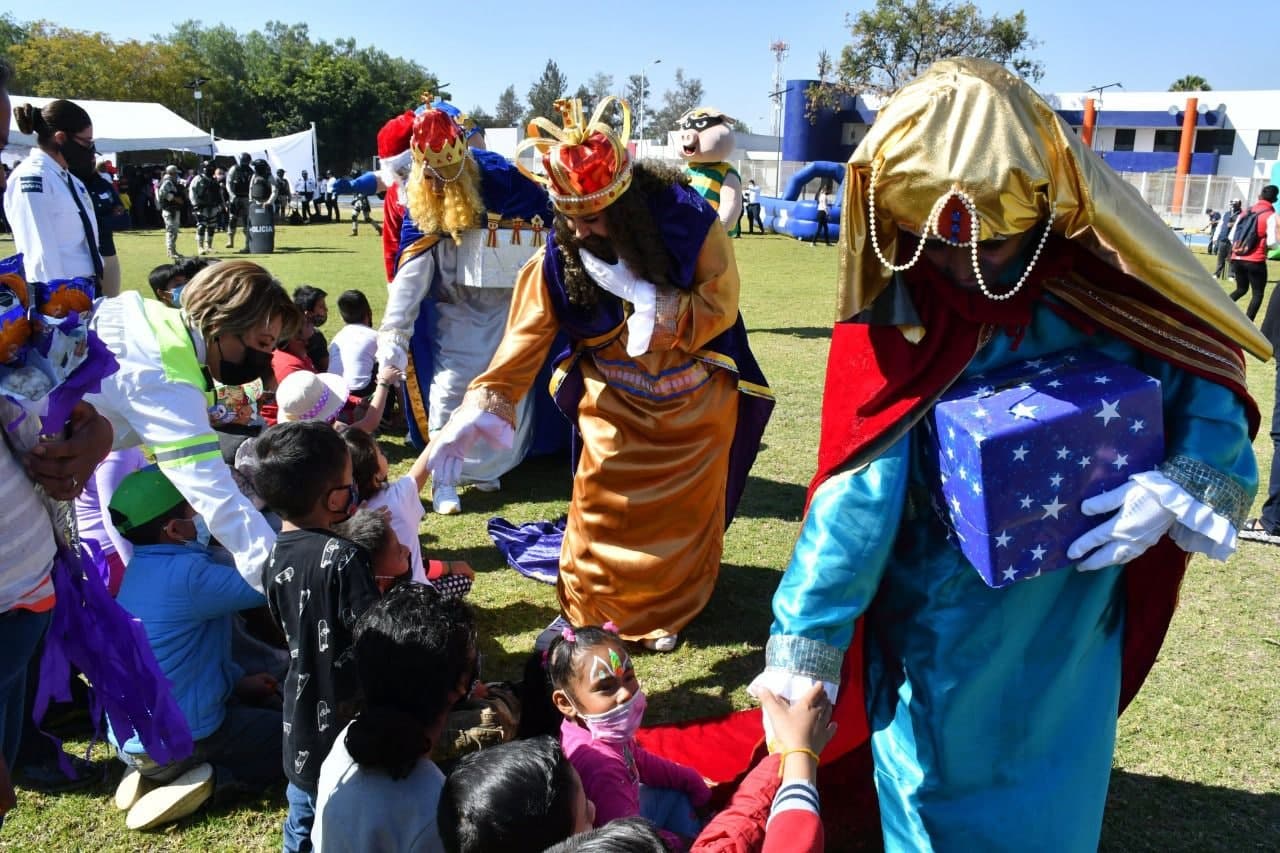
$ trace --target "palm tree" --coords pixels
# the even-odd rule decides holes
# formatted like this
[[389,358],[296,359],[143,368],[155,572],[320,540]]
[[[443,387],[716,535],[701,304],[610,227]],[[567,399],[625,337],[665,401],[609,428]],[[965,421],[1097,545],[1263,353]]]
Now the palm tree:
[[1210,91],[1212,88],[1204,78],[1198,75],[1185,75],[1177,80],[1169,87],[1169,91],[1178,91],[1182,92],[1199,91]]

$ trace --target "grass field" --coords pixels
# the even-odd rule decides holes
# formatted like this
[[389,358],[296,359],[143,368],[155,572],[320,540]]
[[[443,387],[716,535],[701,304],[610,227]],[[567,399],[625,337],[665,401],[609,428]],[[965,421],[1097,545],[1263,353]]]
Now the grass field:
[[[1275,850],[1280,842],[1280,550],[1247,541],[1226,565],[1195,558],[1183,588],[1182,603],[1161,657],[1140,696],[1121,720],[1103,842],[1105,850]],[[815,467],[822,383],[833,307],[835,251],[769,235],[735,241],[743,281],[742,306],[754,349],[777,395],[777,406],[737,519],[727,534],[721,579],[709,607],[684,634],[679,654],[641,656],[637,667],[650,695],[650,722],[690,718],[746,706],[746,683],[761,668],[770,619],[769,602],[797,534],[805,486]],[[538,631],[555,615],[554,591],[507,570],[484,532],[485,520],[496,514],[518,522],[561,515],[569,494],[570,475],[564,463],[533,460],[505,478],[502,493],[463,492],[465,515],[426,518],[422,539],[433,554],[470,560],[479,573],[471,601],[477,606],[487,677],[513,677]],[[0,850],[278,850],[285,805],[282,790],[266,798],[219,804],[157,834],[130,833],[109,800],[116,779],[88,793],[46,796],[23,791],[0,836]],[[329,337],[340,327],[335,296],[346,288],[363,288],[379,314],[386,298],[379,243],[369,228],[353,239],[346,223],[281,228],[276,255],[259,259],[290,288],[308,282],[330,292]],[[117,237],[126,286],[145,287],[145,274],[164,259],[162,231],[125,233]],[[1274,366],[1250,360],[1250,383],[1264,415],[1263,433],[1255,444],[1264,481],[1272,453],[1265,423],[1272,406]],[[395,467],[406,469],[413,453],[397,438],[383,443]],[[194,233],[186,229],[179,250],[194,250]],[[0,237],[0,256],[12,251],[11,239]],[[93,757],[106,759],[109,751],[99,745]]]

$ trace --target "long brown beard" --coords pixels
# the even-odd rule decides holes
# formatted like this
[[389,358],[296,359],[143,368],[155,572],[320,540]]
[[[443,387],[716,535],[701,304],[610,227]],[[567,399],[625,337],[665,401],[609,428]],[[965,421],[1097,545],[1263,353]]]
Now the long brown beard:
[[599,299],[600,288],[589,276],[581,264],[580,251],[585,248],[608,263],[625,262],[637,276],[657,285],[669,285],[668,274],[669,257],[657,225],[649,211],[648,202],[649,195],[665,190],[674,182],[688,183],[679,172],[657,164],[638,163],[633,166],[633,185],[612,205],[602,212],[610,236],[606,239],[594,236],[583,239],[575,238],[562,215],[557,214],[554,224],[556,239],[563,263],[565,287],[571,304],[588,308],[594,307]]

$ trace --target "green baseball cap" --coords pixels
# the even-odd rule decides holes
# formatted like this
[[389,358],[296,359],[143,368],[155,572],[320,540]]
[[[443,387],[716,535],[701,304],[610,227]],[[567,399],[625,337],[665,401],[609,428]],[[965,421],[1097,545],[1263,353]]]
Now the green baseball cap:
[[128,533],[163,515],[186,500],[157,466],[153,464],[133,472],[124,478],[111,497],[109,509],[124,516],[125,521],[116,527],[122,533]]

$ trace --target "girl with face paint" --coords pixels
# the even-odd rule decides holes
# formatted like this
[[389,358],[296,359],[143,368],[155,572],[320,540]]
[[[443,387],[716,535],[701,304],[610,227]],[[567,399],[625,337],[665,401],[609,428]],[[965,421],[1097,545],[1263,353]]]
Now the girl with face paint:
[[625,645],[610,622],[603,627],[564,628],[547,649],[547,668],[553,702],[564,718],[561,725],[561,742],[565,753],[581,777],[586,796],[596,805],[595,826],[601,826],[616,818],[643,816],[655,824],[672,850],[685,850],[704,825],[696,811],[706,805],[711,795],[707,782],[694,770],[648,752],[634,740],[648,705]]

